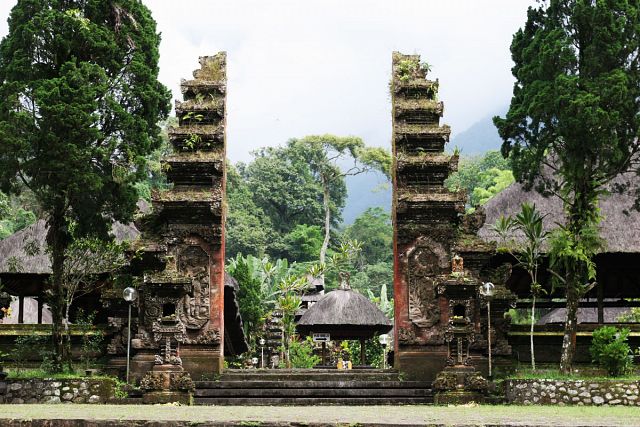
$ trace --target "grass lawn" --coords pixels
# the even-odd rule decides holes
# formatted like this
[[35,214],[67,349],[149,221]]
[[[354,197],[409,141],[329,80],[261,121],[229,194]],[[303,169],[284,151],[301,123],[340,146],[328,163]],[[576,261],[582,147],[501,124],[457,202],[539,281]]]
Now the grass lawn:
[[539,406],[453,406],[446,407],[432,406],[366,406],[277,407],[247,406],[238,407],[228,406],[176,406],[160,405],[152,406],[130,405],[0,405],[0,421],[10,419],[57,419],[175,421],[204,422],[242,422],[246,424],[275,422],[349,424],[382,424],[445,425],[450,426],[471,425],[574,426],[640,426],[640,409],[628,407],[573,407]]

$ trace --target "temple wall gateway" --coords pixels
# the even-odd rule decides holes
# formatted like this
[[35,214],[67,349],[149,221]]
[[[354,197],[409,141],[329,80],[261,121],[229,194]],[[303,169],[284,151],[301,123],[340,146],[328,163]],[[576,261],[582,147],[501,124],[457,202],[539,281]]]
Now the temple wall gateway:
[[135,353],[132,366],[134,379],[139,379],[149,371],[185,371],[194,379],[221,372],[223,367],[224,319],[224,210],[226,141],[225,134],[226,99],[226,53],[219,53],[214,56],[200,58],[201,69],[194,71],[194,79],[180,82],[184,101],[175,101],[178,126],[169,129],[169,139],[175,151],[162,161],[168,180],[174,185],[170,191],[153,193],[153,213],[141,222],[142,239],[138,243],[141,261],[140,271],[145,271],[140,291],[138,331],[131,343]]
[[457,170],[458,156],[445,154],[445,145],[449,140],[450,126],[439,124],[445,107],[438,99],[439,81],[427,79],[428,65],[420,62],[419,55],[404,55],[394,51],[392,61],[392,75],[391,84],[393,129],[392,144],[393,166],[393,205],[392,209],[394,232],[395,365],[410,378],[431,381],[448,365],[452,365],[452,319],[458,317],[465,319],[469,332],[464,344],[469,350],[464,359],[464,364],[473,364],[486,371],[487,334],[486,307],[478,294],[478,287],[484,281],[493,281],[496,285],[496,298],[491,310],[493,355],[510,355],[511,351],[506,338],[508,326],[502,315],[513,296],[503,287],[510,271],[485,269],[495,248],[478,239],[477,232],[484,222],[483,213],[480,209],[475,215],[465,216],[465,193],[448,191],[443,184],[450,174]]

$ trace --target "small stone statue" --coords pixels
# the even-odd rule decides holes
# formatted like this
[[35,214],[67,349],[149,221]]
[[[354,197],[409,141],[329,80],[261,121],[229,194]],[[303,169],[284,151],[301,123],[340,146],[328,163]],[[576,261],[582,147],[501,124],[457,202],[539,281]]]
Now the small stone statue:
[[456,254],[452,259],[452,273],[463,274],[464,272],[464,262],[462,257]]

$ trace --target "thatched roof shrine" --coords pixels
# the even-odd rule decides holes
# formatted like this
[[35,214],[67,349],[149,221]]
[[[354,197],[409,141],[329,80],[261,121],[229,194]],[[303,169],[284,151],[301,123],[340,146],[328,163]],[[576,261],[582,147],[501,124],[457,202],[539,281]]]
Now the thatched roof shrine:
[[341,288],[332,291],[323,296],[320,300],[311,306],[302,316],[297,325],[297,330],[303,335],[309,335],[313,333],[329,333],[332,339],[355,339],[370,338],[376,335],[387,333],[393,328],[393,322],[376,306],[365,296],[353,290],[347,285],[343,284]]

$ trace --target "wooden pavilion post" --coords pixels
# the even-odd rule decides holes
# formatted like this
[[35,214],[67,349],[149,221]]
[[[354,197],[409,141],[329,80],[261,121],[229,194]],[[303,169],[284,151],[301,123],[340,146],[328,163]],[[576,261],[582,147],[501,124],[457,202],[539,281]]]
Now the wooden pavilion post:
[[366,357],[365,344],[365,340],[364,338],[360,338],[360,364],[363,366],[367,365],[366,364]]
[[322,344],[322,354],[321,356],[322,366],[326,366],[326,342],[323,341]]
[[599,325],[602,325],[604,322],[604,284],[600,281],[598,281],[597,286],[597,320]]
[[24,296],[19,296],[18,299],[19,303],[18,310],[18,322],[19,324],[23,324],[24,322]]
[[37,322],[38,324],[42,324],[43,318],[43,304],[44,306],[43,298],[42,296],[38,296],[37,299],[38,306],[37,311]]

